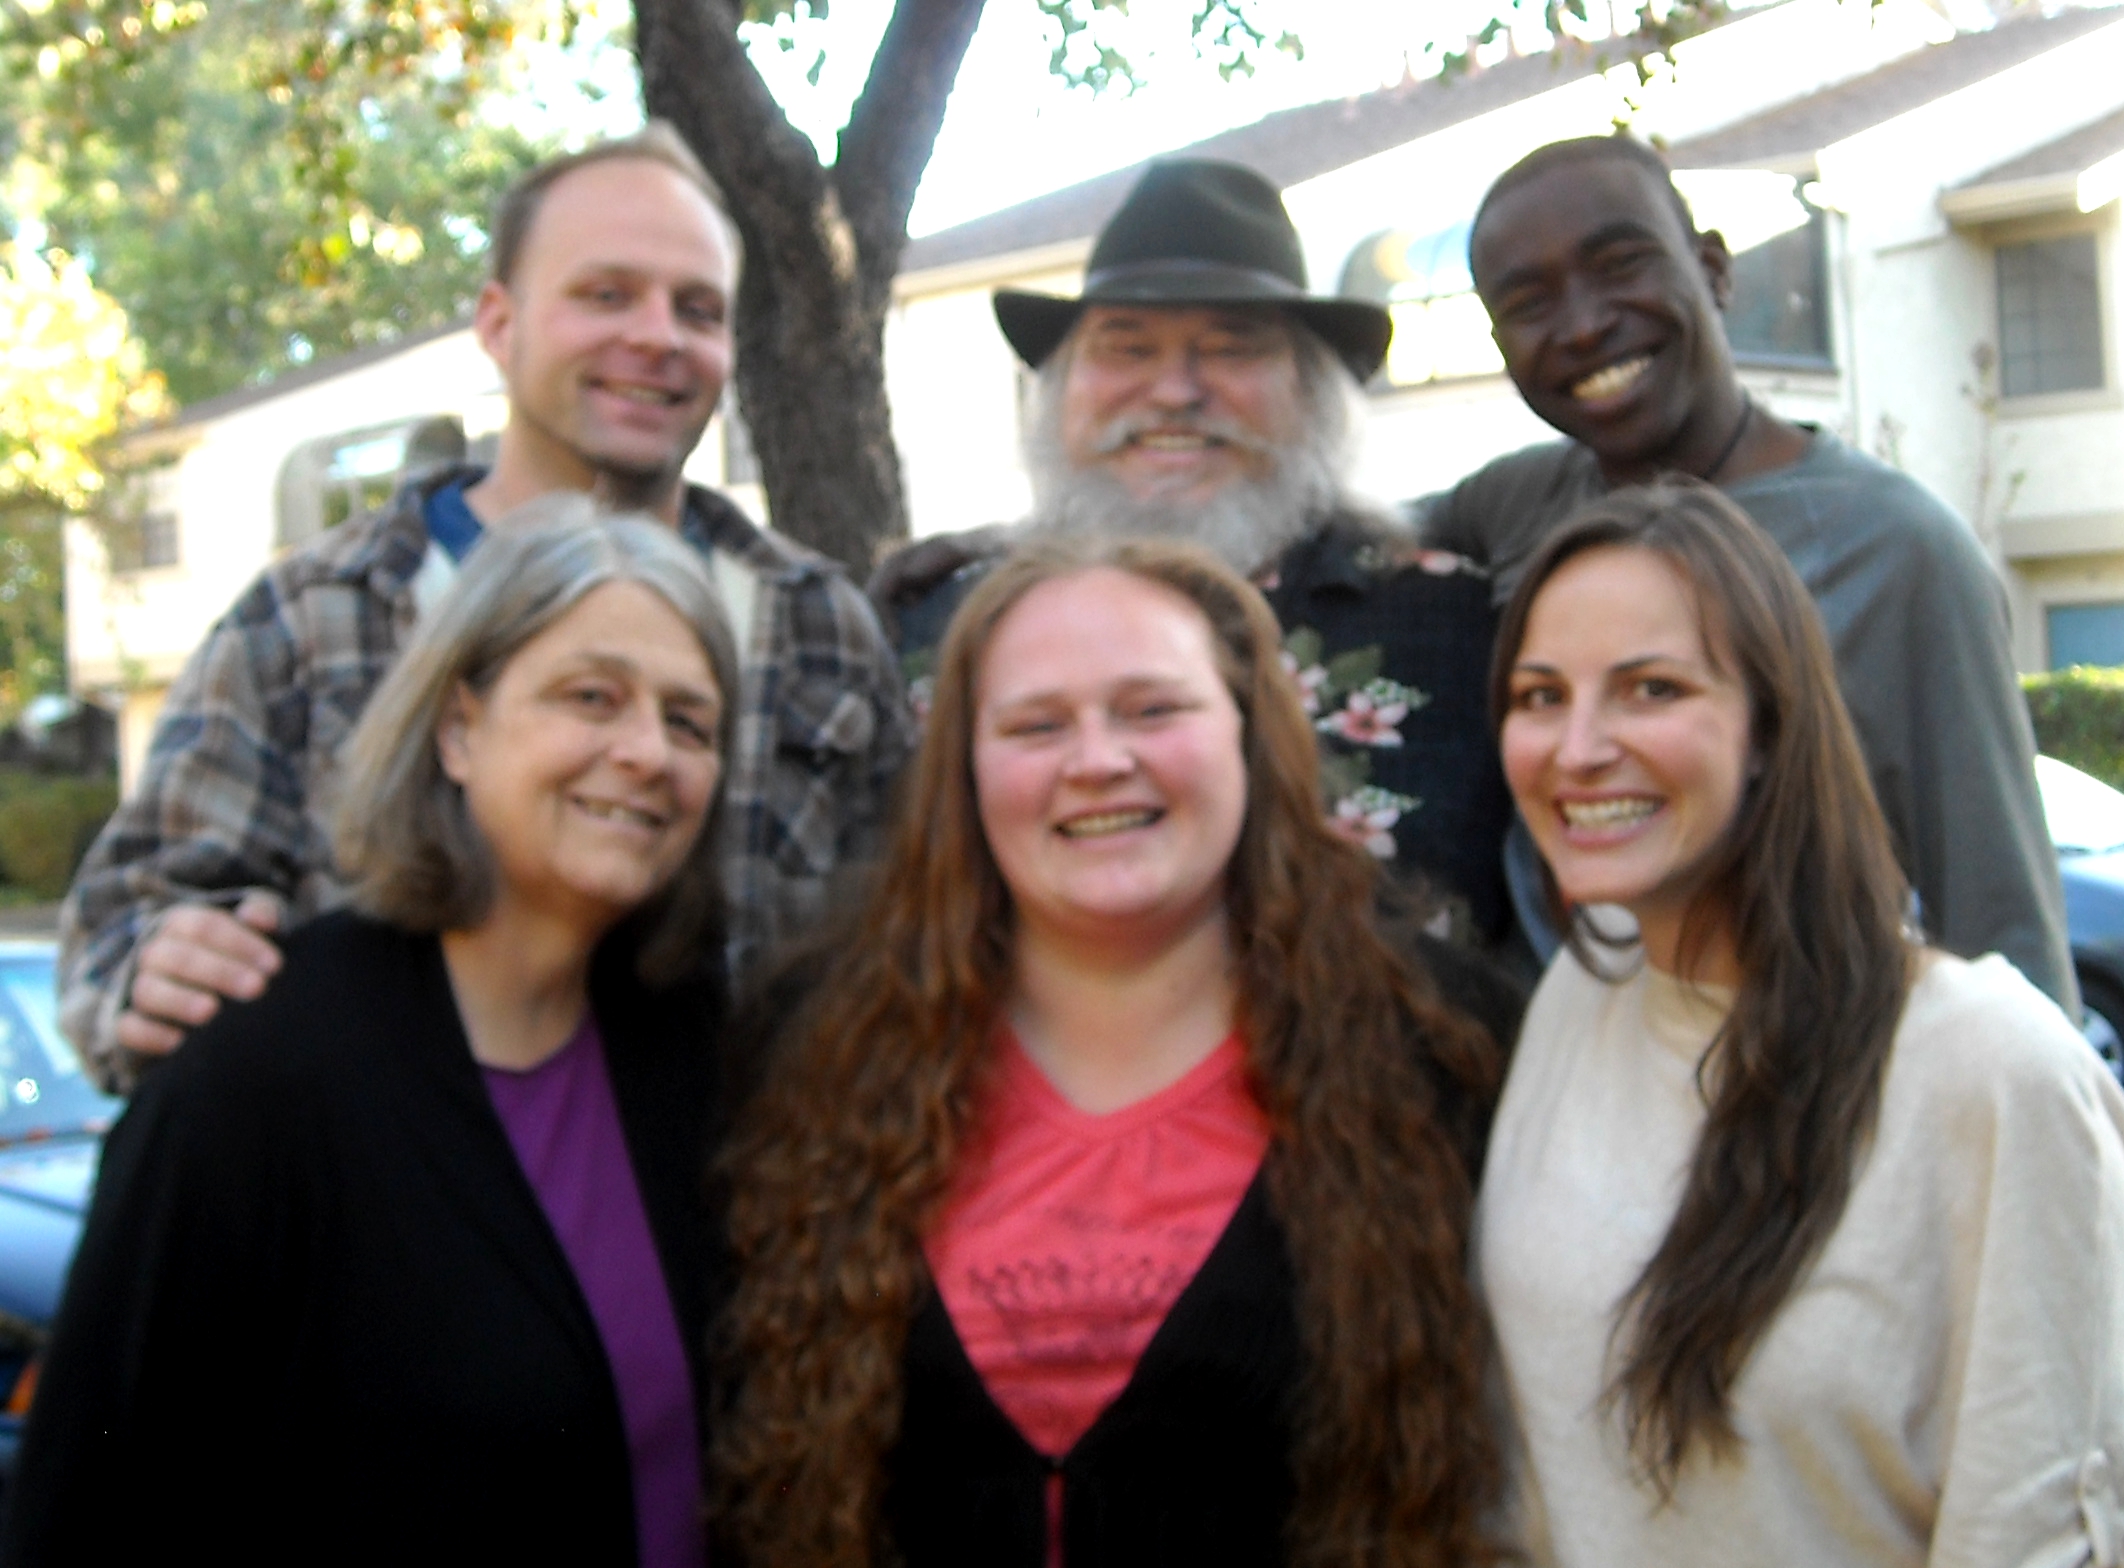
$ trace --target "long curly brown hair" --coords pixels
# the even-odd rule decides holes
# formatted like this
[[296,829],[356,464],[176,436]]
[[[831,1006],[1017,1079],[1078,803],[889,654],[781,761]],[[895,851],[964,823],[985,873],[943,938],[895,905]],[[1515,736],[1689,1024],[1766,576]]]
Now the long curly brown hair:
[[[1709,1106],[1674,1219],[1618,1318],[1622,1360],[1612,1387],[1635,1455],[1656,1488],[1667,1491],[1693,1443],[1727,1454],[1740,1442],[1729,1417],[1732,1389],[1753,1350],[1840,1219],[1877,1112],[1889,1053],[1919,952],[1904,926],[1909,894],[1839,691],[1827,640],[1806,589],[1775,543],[1712,486],[1680,475],[1588,502],[1537,553],[1502,617],[1491,682],[1492,713],[1501,726],[1508,708],[1511,673],[1539,590],[1571,558],[1602,547],[1650,550],[1676,569],[1696,597],[1706,649],[1746,686],[1750,707],[1751,780],[1733,820],[1710,852],[1681,936],[1684,968],[1694,964],[1714,930],[1731,934],[1741,976],[1733,1006],[1700,1070]],[[1592,972],[1603,972],[1599,936],[1574,912],[1571,946]],[[1551,902],[1562,902],[1545,866]]]
[[1001,618],[1037,583],[1104,565],[1174,589],[1203,612],[1243,723],[1249,807],[1226,882],[1239,1011],[1253,1087],[1273,1126],[1267,1190],[1296,1270],[1304,1374],[1296,1394],[1290,1559],[1309,1564],[1447,1565],[1486,1559],[1477,1523],[1496,1471],[1482,1397],[1487,1338],[1465,1277],[1471,1158],[1448,1124],[1493,1101],[1501,1065],[1494,1042],[1457,1012],[1375,930],[1373,863],[1324,822],[1312,729],[1280,658],[1278,625],[1257,592],[1206,552],[1168,541],[1037,545],[1006,560],[966,600],[941,647],[932,713],[875,890],[740,1126],[725,1161],[739,1282],[719,1340],[735,1378],[712,1451],[720,1528],[751,1568],[865,1564],[894,1556],[881,1523],[884,1459],[898,1435],[905,1336],[931,1284],[921,1247],[966,1138],[1012,972],[1012,902],[979,828],[970,758],[979,663]]

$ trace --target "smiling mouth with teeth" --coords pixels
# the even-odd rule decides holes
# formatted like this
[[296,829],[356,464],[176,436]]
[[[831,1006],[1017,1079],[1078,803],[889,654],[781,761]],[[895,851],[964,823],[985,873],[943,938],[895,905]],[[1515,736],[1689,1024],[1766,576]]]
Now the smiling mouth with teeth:
[[1575,383],[1571,389],[1571,396],[1582,401],[1595,401],[1616,395],[1631,386],[1649,366],[1652,356],[1641,355],[1629,360],[1607,366]]
[[1592,801],[1558,802],[1558,808],[1566,823],[1571,827],[1585,829],[1603,829],[1629,826],[1649,818],[1662,808],[1663,802],[1653,797],[1635,796]]
[[1065,837],[1082,838],[1101,836],[1147,826],[1158,820],[1164,813],[1154,808],[1138,808],[1083,815],[1057,825],[1056,831]]
[[1220,444],[1214,437],[1194,432],[1141,432],[1132,437],[1133,444],[1153,451],[1184,451],[1201,450]]
[[606,383],[603,388],[608,393],[628,402],[650,406],[661,407],[674,406],[684,401],[686,394],[682,391],[634,385],[622,385]]
[[664,825],[664,818],[655,813],[613,802],[602,802],[579,799],[575,802],[585,813],[600,820],[619,821],[653,831],[661,830]]

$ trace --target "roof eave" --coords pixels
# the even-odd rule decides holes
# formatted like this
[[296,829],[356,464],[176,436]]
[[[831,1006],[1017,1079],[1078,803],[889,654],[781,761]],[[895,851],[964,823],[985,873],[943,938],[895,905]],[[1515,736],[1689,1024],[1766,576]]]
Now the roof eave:
[[2124,196],[2124,151],[2099,160],[2083,169],[2020,179],[1979,183],[1941,193],[1940,207],[1944,216],[1955,226],[1967,228],[2027,218],[2097,211]]
[[1011,251],[976,257],[897,275],[892,285],[895,300],[1007,283],[1030,275],[1082,267],[1088,260],[1094,239],[1087,235]]

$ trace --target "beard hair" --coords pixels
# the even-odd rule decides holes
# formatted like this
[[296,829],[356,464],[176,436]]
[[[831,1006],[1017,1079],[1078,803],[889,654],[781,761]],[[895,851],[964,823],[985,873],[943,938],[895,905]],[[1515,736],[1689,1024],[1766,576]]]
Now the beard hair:
[[[1355,381],[1327,347],[1294,323],[1293,336],[1299,360],[1302,427],[1298,437],[1283,448],[1267,445],[1247,432],[1216,421],[1179,420],[1241,444],[1268,463],[1262,477],[1236,476],[1205,501],[1163,494],[1136,495],[1104,465],[1078,466],[1066,453],[1061,430],[1062,392],[1073,344],[1066,343],[1039,368],[1025,455],[1035,501],[1030,531],[1057,536],[1148,535],[1186,540],[1206,547],[1239,572],[1250,575],[1269,565],[1340,507],[1362,413]],[[1102,447],[1125,440],[1125,423],[1103,434]]]

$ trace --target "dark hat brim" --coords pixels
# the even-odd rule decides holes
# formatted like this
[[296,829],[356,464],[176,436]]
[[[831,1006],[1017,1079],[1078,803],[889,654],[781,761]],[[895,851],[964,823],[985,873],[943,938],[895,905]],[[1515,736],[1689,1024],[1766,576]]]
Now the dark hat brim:
[[1090,304],[1141,304],[1172,307],[1275,306],[1301,322],[1332,349],[1362,385],[1383,363],[1392,335],[1392,319],[1385,308],[1362,300],[1312,297],[1272,287],[1273,281],[1230,268],[1177,267],[1146,270],[1135,279],[1102,285],[1096,281],[1082,298],[1069,298],[1005,289],[995,291],[993,306],[998,325],[1011,347],[1026,364],[1038,369],[1061,344]]

